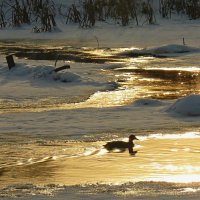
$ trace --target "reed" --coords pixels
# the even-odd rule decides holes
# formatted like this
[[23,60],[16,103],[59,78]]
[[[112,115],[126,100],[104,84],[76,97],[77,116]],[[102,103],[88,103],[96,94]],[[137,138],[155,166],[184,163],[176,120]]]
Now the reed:
[[171,18],[172,13],[183,14],[187,15],[190,19],[196,19],[200,18],[200,0],[160,0],[160,13],[162,17],[167,18],[165,17],[169,17]]
[[[74,3],[67,7],[62,5],[57,8],[53,0],[0,0],[0,28],[4,28],[10,26],[14,27],[18,27],[24,24],[28,24],[33,25],[33,32],[48,32],[52,31],[56,29],[56,15],[59,15],[65,18],[66,24],[73,23],[77,23],[82,28],[89,28],[94,27],[97,21],[109,22],[111,21],[122,26],[126,26],[134,22],[137,26],[145,23],[152,24],[156,23],[156,17],[153,5],[154,0],[79,0],[78,3]],[[196,19],[200,18],[200,0],[159,0],[159,11],[160,15],[164,18],[171,18],[173,13],[180,15],[187,15],[191,19]]]
[[141,14],[141,1],[137,0],[83,0],[76,4],[72,4],[68,9],[68,11],[66,15],[67,17],[66,23],[77,23],[82,27],[91,27],[95,25],[96,21],[105,21],[109,19],[113,19],[116,23],[120,23],[123,27],[129,24],[131,20],[135,20],[137,25],[139,25],[138,15]]
[[31,24],[35,23],[40,31],[52,31],[52,30],[56,25],[55,17],[56,13],[55,10],[55,6],[53,0],[16,0],[10,1],[2,0],[0,6],[0,26],[3,27],[9,26],[18,27],[24,24]]

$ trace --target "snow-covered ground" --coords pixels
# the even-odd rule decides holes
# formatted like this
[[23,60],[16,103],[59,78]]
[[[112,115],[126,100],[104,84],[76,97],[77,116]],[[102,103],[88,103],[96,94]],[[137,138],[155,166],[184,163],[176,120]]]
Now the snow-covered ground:
[[[65,25],[64,21],[60,21],[58,25],[60,32],[32,34],[30,25],[17,29],[0,30],[0,38],[4,41],[8,39],[25,39],[34,45],[34,40],[41,39],[42,43],[52,48],[50,40],[59,46],[88,47],[93,47],[93,53],[104,54],[106,49],[97,49],[97,37],[101,47],[109,47],[113,51],[125,56],[123,62],[98,64],[90,63],[78,63],[66,61],[61,64],[70,64],[71,68],[58,73],[53,72],[54,66],[53,61],[39,61],[14,58],[18,65],[9,71],[3,55],[0,59],[0,175],[0,198],[7,200],[13,199],[13,196],[22,199],[40,200],[45,199],[145,199],[186,199],[199,199],[199,178],[200,174],[198,156],[200,149],[198,145],[199,139],[200,100],[199,75],[199,52],[200,30],[199,21],[192,21],[175,18],[171,20],[160,19],[156,25],[134,26],[122,27],[118,25],[99,23],[92,29],[81,29],[75,25]],[[126,139],[130,133],[135,133],[140,139],[135,147],[138,152],[134,157],[129,156],[127,152],[120,154],[104,152],[102,148],[103,144],[110,140]],[[155,56],[165,56],[165,58],[145,57],[131,58],[131,55],[148,54]],[[184,36],[187,45],[182,45]]]
[[145,25],[137,27],[134,24],[126,27],[124,27],[114,24],[101,23],[97,23],[95,27],[90,29],[82,29],[77,26],[79,25],[66,25],[64,21],[59,21],[58,24],[59,32],[57,31],[50,33],[32,33],[32,26],[24,26],[23,28],[15,29],[11,29],[1,30],[0,35],[0,39],[41,39],[50,39],[65,40],[63,43],[70,45],[79,46],[90,46],[97,47],[97,42],[96,38],[98,38],[99,43],[100,47],[140,47],[146,48],[158,46],[168,44],[183,44],[183,36],[185,39],[185,43],[192,46],[199,47],[198,42],[199,44],[200,39],[199,34],[200,29],[199,20],[194,21],[180,19],[175,20],[159,19],[158,24],[152,25]]

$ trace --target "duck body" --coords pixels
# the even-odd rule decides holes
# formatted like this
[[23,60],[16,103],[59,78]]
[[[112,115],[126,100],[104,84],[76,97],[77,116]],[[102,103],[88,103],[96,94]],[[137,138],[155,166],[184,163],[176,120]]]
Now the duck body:
[[117,149],[122,149],[133,148],[134,146],[133,142],[129,143],[130,142],[118,141],[112,141],[114,142],[109,142],[105,145],[103,146],[109,151],[111,151]]
[[121,151],[126,151],[124,150],[129,149],[129,152],[133,152],[133,150],[132,150],[134,146],[133,140],[139,140],[134,136],[136,135],[130,135],[129,137],[129,141],[127,142],[122,141],[118,141],[108,142],[108,143],[104,145],[104,148],[108,150],[108,151],[112,151],[116,149],[119,149]]

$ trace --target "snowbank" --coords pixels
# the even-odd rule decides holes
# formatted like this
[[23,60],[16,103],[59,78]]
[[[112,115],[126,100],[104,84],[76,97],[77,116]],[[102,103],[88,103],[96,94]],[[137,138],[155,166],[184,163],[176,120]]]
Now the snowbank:
[[170,44],[168,45],[166,45],[158,47],[151,48],[138,50],[131,50],[125,51],[121,54],[123,55],[134,56],[146,55],[157,56],[176,56],[185,53],[190,53],[199,52],[200,50],[199,48],[191,47],[186,45]]
[[81,77],[78,74],[70,72],[69,70],[64,70],[60,72],[54,72],[55,67],[46,65],[40,66],[42,65],[37,66],[33,66],[20,64],[17,64],[16,67],[13,68],[9,71],[6,70],[5,76],[10,77],[10,78],[16,76],[21,78],[26,77],[32,79],[37,79],[53,81],[70,82],[77,82],[81,81]]
[[[52,61],[43,61],[23,60],[19,59],[21,60],[16,60],[17,63],[15,67],[10,70],[9,71],[6,62],[1,62],[0,67],[0,74],[1,92],[0,99],[7,99],[17,101],[15,100],[20,99],[20,101],[34,99],[58,99],[55,101],[61,102],[65,102],[70,103],[79,102],[87,99],[93,94],[99,91],[103,91],[112,90],[117,87],[115,83],[111,81],[107,80],[107,78],[103,76],[99,76],[99,71],[101,71],[98,64],[90,64],[70,63],[71,69],[66,69],[58,72],[54,72],[55,67],[51,65]],[[3,58],[0,59],[3,61]]]
[[[133,183],[129,182],[131,183],[126,183],[121,185],[117,185],[95,184],[91,185],[64,187],[52,184],[48,185],[48,187],[41,188],[34,186],[30,184],[24,185],[17,185],[9,188],[4,190],[5,194],[4,200],[12,200],[20,198],[22,200],[53,200],[51,199],[60,200],[64,200],[68,199],[75,200],[101,200],[105,199],[114,200],[122,200],[120,199],[129,200],[133,199],[138,200],[154,200],[156,199],[161,200],[165,199],[166,200],[176,199],[187,200],[189,199],[194,200],[198,200],[200,192],[199,191],[198,184],[190,184],[188,187],[184,184],[180,184],[178,185],[173,183],[157,182],[145,182]],[[12,189],[14,191],[16,196],[12,197],[6,197],[6,192]],[[21,191],[30,191],[28,190],[33,189],[32,193],[29,195],[23,196]]]
[[169,108],[167,111],[168,112],[178,114],[185,116],[200,116],[200,95],[191,95],[189,96],[188,96],[178,100],[171,106]]
[[169,45],[165,45],[160,47],[152,48],[146,51],[154,54],[158,54],[158,55],[162,54],[166,54],[187,53],[196,52],[200,50],[197,48],[191,47],[186,45],[170,44]]
[[97,47],[97,42],[96,38],[98,38],[99,43],[100,47],[137,47],[142,48],[153,47],[165,44],[182,44],[182,38],[185,37],[185,43],[192,46],[199,47],[199,34],[200,28],[198,20],[169,20],[159,19],[159,25],[151,25],[139,26],[131,25],[126,27],[118,26],[115,24],[108,24],[104,22],[98,22],[94,28],[88,29],[82,29],[77,26],[79,25],[66,25],[65,20],[60,19],[57,23],[57,27],[60,31],[49,32],[41,33],[32,33],[32,26],[28,25],[13,29],[2,29],[0,32],[0,39],[31,39],[35,40],[40,39],[47,39],[61,41],[62,45],[81,46],[87,46]]

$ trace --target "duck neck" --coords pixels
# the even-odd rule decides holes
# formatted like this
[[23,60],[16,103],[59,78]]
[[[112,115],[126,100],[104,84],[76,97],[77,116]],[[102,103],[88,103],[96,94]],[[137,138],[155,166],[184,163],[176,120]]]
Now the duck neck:
[[133,140],[129,139],[129,144],[133,144]]

